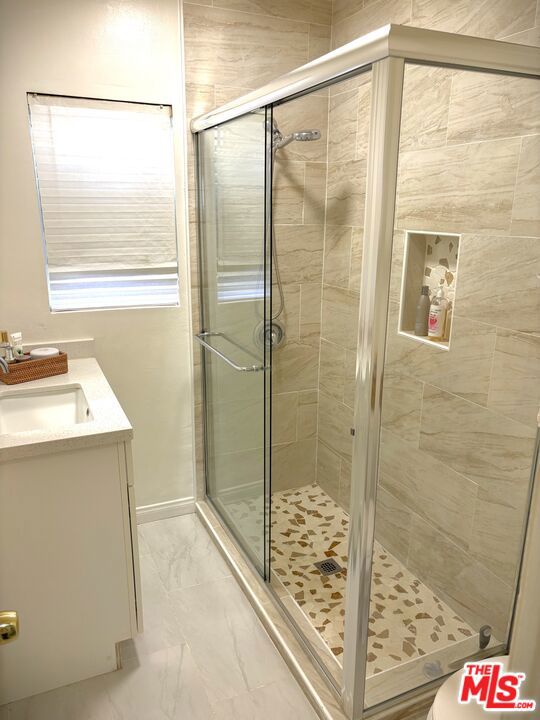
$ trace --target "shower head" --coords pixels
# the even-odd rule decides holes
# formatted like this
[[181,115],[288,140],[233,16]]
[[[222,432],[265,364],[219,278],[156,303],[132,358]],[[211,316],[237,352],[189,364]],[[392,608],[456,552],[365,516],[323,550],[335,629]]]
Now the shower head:
[[321,134],[319,130],[315,129],[309,129],[296,132],[292,134],[293,140],[302,142],[309,141],[319,140],[321,138]]
[[284,147],[294,141],[303,142],[319,140],[321,137],[321,132],[317,129],[308,129],[295,132],[284,137],[274,120],[272,143],[274,151]]

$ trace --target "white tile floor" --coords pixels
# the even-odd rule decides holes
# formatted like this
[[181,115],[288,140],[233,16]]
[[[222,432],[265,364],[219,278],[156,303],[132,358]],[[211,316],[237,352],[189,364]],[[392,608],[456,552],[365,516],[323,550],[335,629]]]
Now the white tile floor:
[[0,708],[0,720],[276,720],[316,720],[316,715],[288,670],[205,530],[194,514],[139,526],[139,530],[145,625],[145,632],[134,642],[125,643],[122,649],[123,669],[116,672],[81,682],[21,701]]

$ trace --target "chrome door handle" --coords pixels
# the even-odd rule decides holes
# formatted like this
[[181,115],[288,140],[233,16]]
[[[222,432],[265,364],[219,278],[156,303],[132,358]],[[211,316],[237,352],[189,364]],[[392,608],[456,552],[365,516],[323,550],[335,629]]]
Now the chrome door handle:
[[216,336],[221,337],[225,337],[222,333],[212,332],[203,332],[194,335],[194,338],[204,347],[219,357],[235,370],[241,372],[258,372],[267,370],[268,368],[263,365],[251,365],[245,366],[239,365],[232,360],[223,353],[208,343],[205,339],[207,337]]

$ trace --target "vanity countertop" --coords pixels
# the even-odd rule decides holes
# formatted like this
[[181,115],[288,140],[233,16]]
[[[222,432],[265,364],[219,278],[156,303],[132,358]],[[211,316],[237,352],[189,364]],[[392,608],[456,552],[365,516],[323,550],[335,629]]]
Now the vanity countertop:
[[0,462],[65,450],[119,442],[129,439],[133,436],[133,429],[121,406],[106,379],[97,361],[93,358],[69,360],[69,373],[15,385],[5,385],[0,382],[0,398],[17,394],[56,388],[80,386],[85,396],[92,414],[92,419],[67,426],[0,434]]

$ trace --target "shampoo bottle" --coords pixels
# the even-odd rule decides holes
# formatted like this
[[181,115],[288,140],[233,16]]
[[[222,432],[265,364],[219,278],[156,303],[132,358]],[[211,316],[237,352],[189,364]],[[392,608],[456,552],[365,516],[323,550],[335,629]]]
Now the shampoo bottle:
[[418,303],[416,308],[415,323],[415,335],[424,337],[428,335],[428,321],[430,309],[429,286],[425,285],[422,288]]
[[429,313],[428,330],[428,336],[431,340],[438,341],[442,340],[444,336],[446,316],[446,314],[448,303],[445,296],[444,285],[441,283],[432,300]]

